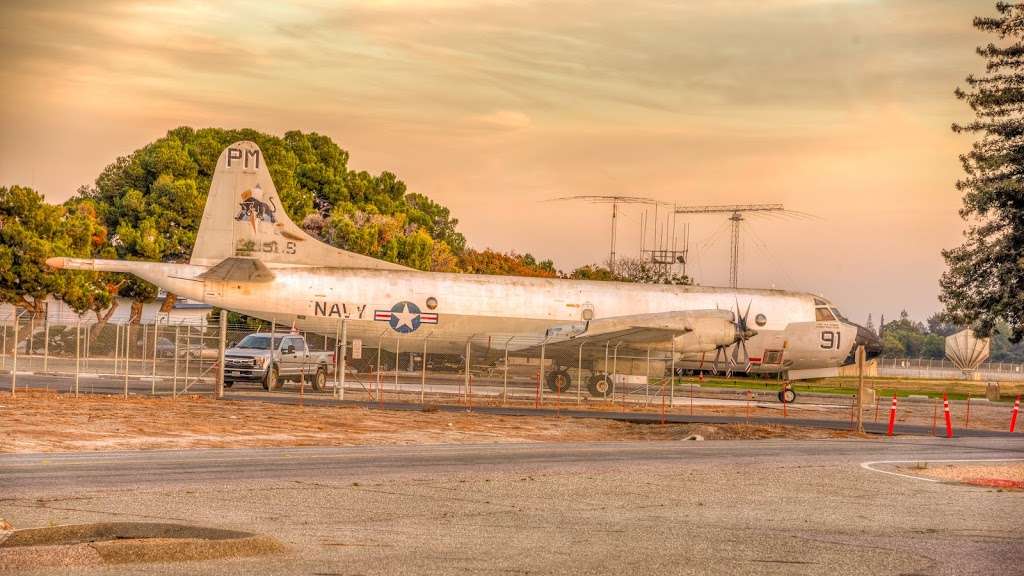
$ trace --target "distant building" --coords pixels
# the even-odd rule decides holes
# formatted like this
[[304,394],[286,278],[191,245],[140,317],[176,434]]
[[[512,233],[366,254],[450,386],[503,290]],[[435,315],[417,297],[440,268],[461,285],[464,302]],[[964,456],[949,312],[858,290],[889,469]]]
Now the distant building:
[[[140,322],[145,325],[157,323],[173,325],[201,325],[205,323],[213,307],[207,304],[178,298],[169,313],[160,313],[166,297],[162,292],[156,300],[143,304]],[[51,325],[69,325],[79,322],[79,315],[62,301],[49,297],[46,303],[46,321]],[[131,316],[132,299],[117,298],[117,306],[107,323],[114,324],[126,324]],[[14,317],[14,306],[9,304],[0,304],[0,322],[11,323]],[[80,319],[83,325],[98,323],[96,313],[90,311],[82,315]],[[42,318],[37,318],[37,322],[42,323]]]

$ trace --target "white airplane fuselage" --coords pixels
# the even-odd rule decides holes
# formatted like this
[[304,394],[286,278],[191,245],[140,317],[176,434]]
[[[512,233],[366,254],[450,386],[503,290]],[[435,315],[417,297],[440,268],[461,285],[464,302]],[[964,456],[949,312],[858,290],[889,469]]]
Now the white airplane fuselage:
[[[426,338],[433,353],[461,353],[470,339],[475,349],[516,350],[540,345],[547,329],[581,321],[585,310],[590,310],[594,319],[674,311],[714,309],[747,311],[748,323],[757,333],[747,341],[747,357],[740,358],[738,370],[759,373],[812,371],[834,369],[843,364],[855,345],[859,327],[842,319],[816,320],[816,308],[836,309],[815,295],[777,290],[735,289],[540,278],[388,270],[273,267],[274,280],[260,284],[199,278],[209,267],[183,264],[125,262],[133,273],[177,295],[306,331],[333,336],[340,331],[343,320],[349,338],[360,338],[369,346],[394,351],[419,349]],[[394,330],[389,313],[402,302],[412,304],[422,314],[436,314],[436,320],[402,327],[405,333]],[[710,369],[714,352],[679,354],[679,368]],[[667,342],[645,346],[659,353],[671,352],[674,344]]]

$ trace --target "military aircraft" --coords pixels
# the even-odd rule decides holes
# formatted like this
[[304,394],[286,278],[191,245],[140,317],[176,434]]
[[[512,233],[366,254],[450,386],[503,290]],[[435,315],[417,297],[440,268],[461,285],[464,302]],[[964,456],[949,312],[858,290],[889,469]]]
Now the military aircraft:
[[[587,386],[593,395],[608,395],[614,385],[607,354],[670,354],[682,369],[778,374],[797,379],[836,375],[857,344],[865,344],[870,354],[880,352],[880,342],[872,332],[845,319],[829,301],[817,295],[779,290],[741,289],[427,272],[349,252],[318,241],[292,222],[283,209],[262,152],[254,142],[242,141],[228,146],[219,157],[189,264],[177,263],[51,257],[47,264],[59,268],[129,273],[180,296],[315,333],[376,342],[385,350],[413,350],[426,338],[432,352],[492,356],[497,351],[586,360],[591,374]],[[572,380],[569,368],[556,361],[545,378],[550,389],[565,390]]]

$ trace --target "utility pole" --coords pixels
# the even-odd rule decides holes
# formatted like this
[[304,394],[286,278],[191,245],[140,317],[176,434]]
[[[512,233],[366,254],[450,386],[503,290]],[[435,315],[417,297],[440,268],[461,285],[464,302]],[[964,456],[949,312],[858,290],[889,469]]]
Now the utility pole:
[[615,248],[616,246],[616,230],[617,208],[617,201],[613,199],[612,204],[611,236],[611,242],[609,264],[609,269],[612,274],[615,274],[616,252]]
[[750,204],[746,205],[717,205],[695,206],[675,206],[675,214],[700,214],[729,213],[731,225],[730,256],[730,287],[734,288],[738,287],[740,248],[740,226],[744,219],[743,213],[750,212],[780,212],[785,210],[782,204]]
[[738,272],[740,253],[740,238],[739,240],[740,225],[743,220],[743,216],[741,212],[735,212],[730,216],[731,226],[731,235],[730,280],[730,287],[734,288],[738,288]]

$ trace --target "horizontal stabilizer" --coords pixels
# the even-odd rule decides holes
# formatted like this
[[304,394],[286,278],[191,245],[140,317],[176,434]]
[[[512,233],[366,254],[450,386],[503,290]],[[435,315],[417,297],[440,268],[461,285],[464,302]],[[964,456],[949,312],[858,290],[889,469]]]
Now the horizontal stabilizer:
[[235,282],[260,283],[271,282],[275,276],[261,261],[251,258],[231,257],[225,259],[202,274],[198,276],[199,279]]

